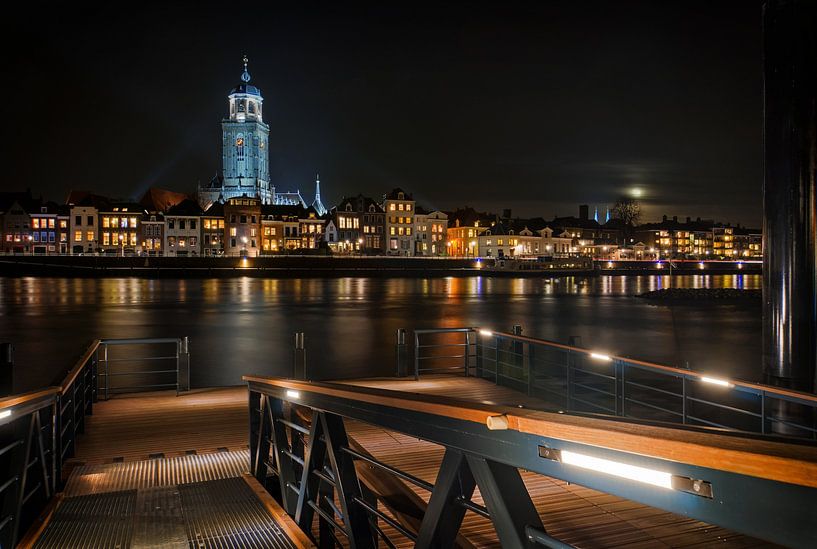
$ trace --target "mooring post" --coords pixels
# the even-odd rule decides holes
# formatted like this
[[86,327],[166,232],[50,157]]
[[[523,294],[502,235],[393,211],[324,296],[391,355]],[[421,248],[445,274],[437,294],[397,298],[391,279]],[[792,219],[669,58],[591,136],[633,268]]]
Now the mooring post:
[[[763,248],[763,372],[768,383],[810,393],[816,389],[817,337],[817,236],[814,229],[817,222],[817,74],[814,67],[817,63],[817,4],[810,0],[768,0],[763,4],[764,189]],[[771,431],[787,434],[799,432],[788,423],[810,424],[814,417],[805,417],[801,407],[780,400],[766,412],[772,420]]]
[[407,377],[407,357],[406,334],[406,330],[403,328],[398,328],[396,332],[396,348],[397,370],[397,377]]
[[13,394],[13,371],[14,367],[13,350],[13,344],[6,342],[0,344],[0,396],[7,396]]
[[296,332],[294,339],[295,346],[294,351],[294,363],[293,378],[300,380],[306,380],[306,363],[305,340],[304,332]]

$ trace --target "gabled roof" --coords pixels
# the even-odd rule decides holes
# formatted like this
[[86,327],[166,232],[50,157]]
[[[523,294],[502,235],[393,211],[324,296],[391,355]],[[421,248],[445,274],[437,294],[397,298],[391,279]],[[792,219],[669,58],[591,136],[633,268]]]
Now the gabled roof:
[[30,190],[23,192],[0,192],[0,213],[4,213],[7,211],[16,203],[23,209],[28,212],[35,208],[38,212],[41,200],[34,199],[31,195]]
[[165,212],[171,207],[189,198],[186,194],[160,188],[150,187],[138,202],[143,205],[145,209],[151,212]]
[[471,207],[467,207],[451,212],[447,212],[449,223],[449,227],[455,227],[457,219],[459,222],[459,226],[464,227],[474,226],[478,220],[480,226],[489,226],[497,221],[497,215],[485,212],[478,212]]
[[201,216],[203,212],[197,201],[187,198],[172,206],[166,211],[167,215],[188,216]]
[[202,214],[211,217],[224,217],[224,204],[220,202],[215,202]]
[[[389,192],[384,195],[384,200],[406,200],[410,201],[413,200],[412,195],[404,191],[400,188],[394,188]],[[403,199],[399,198],[399,193],[403,193]]]
[[[332,208],[329,212],[343,211],[347,211],[347,204],[351,206],[353,212],[364,213],[384,213],[383,206],[370,197],[359,194],[356,196],[342,198],[338,205]],[[370,212],[370,208],[374,208],[374,212]]]

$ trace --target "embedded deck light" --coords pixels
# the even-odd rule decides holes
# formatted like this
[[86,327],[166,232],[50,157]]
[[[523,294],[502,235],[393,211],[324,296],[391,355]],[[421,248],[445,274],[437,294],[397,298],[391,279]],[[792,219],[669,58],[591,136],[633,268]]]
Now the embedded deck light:
[[481,329],[480,331],[479,329],[479,334],[486,337],[489,337],[493,335],[493,332],[489,330]]
[[11,410],[3,410],[5,411],[0,411],[0,419],[3,419],[11,416]]
[[604,361],[611,361],[612,359],[609,355],[597,353],[590,353],[590,357],[597,360]]
[[286,392],[286,396],[290,398],[300,398],[300,394],[299,391],[291,390],[287,390]]
[[735,386],[727,380],[725,380],[703,376],[699,379],[703,382],[730,388]]

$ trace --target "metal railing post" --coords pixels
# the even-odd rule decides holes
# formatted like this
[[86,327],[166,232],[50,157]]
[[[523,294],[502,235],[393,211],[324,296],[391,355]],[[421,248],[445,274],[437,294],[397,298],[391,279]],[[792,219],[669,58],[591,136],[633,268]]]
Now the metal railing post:
[[14,368],[13,345],[7,342],[0,343],[0,396],[7,396],[13,394],[13,372]]
[[307,380],[306,369],[305,337],[304,332],[296,332],[294,339],[294,363],[293,378],[300,380]]
[[687,416],[688,412],[687,407],[687,377],[683,375],[682,380],[682,423],[687,425]]
[[94,352],[92,357],[91,374],[91,393],[92,402],[94,403],[98,402],[98,374],[99,352],[98,345]]
[[190,363],[189,342],[189,338],[186,336],[179,340],[177,348],[177,394],[181,391],[190,391]]
[[[525,371],[524,366],[523,346],[521,342],[512,341],[511,346],[512,359],[511,362],[514,366],[518,366],[522,371],[524,376]],[[522,336],[522,325],[513,325],[511,331],[512,334],[518,336]]]
[[532,396],[534,392],[535,378],[534,365],[533,361],[534,355],[534,346],[529,342],[523,346],[523,358],[524,372],[527,377],[527,392],[528,396]]
[[470,357],[471,339],[471,332],[467,331],[465,334],[465,346],[463,356],[464,354],[464,372],[465,378],[469,376]]
[[572,352],[568,349],[566,352],[566,374],[565,378],[566,382],[566,410],[568,411],[572,410],[572,394],[573,390],[572,381],[573,376],[572,373],[572,362],[571,358]]
[[398,328],[396,332],[396,343],[397,377],[407,377],[407,366],[406,361],[407,357],[406,334],[406,330],[403,328]]
[[482,339],[483,336],[477,330],[476,334],[475,355],[475,374],[477,378],[482,378],[484,374],[483,361],[484,357]]
[[110,377],[108,357],[108,345],[104,343],[103,348],[103,359],[105,366],[104,365],[105,381],[105,398],[106,402],[109,398],[110,384]]
[[415,337],[415,345],[414,368],[414,377],[415,381],[419,381],[419,365],[420,357],[419,352],[420,354],[419,345],[419,334],[415,331],[414,335]]

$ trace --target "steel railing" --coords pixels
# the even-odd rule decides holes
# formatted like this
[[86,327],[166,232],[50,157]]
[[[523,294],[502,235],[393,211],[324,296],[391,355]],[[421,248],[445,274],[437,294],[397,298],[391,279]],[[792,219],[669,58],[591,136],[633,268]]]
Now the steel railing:
[[[750,432],[817,439],[817,395],[761,384],[725,379],[715,375],[606,354],[589,349],[508,333],[476,328],[443,328],[415,330],[415,379],[427,373],[452,373],[483,378],[538,399],[549,409],[598,414]],[[458,349],[450,354],[441,350]]]
[[[817,491],[817,459],[807,443],[758,440],[757,436],[733,433],[714,433],[695,427],[670,428],[623,420],[613,422],[597,417],[580,417],[394,390],[244,375],[248,386],[250,471],[305,532],[311,532],[317,545],[334,544],[371,548],[409,542],[418,547],[453,546],[465,511],[490,519],[500,544],[510,547],[542,546],[563,549],[571,547],[545,531],[519,470],[557,478],[792,547],[814,547],[815,533],[810,526],[817,516],[809,502]],[[434,483],[373,455],[347,433],[348,419],[383,429],[383,439],[395,432],[442,446],[445,450]],[[431,494],[426,507],[414,509],[402,494],[416,492],[415,488]],[[804,461],[779,467],[770,466],[783,456]],[[378,449],[382,442],[367,435],[365,440]],[[484,502],[475,502],[472,497],[478,486]],[[420,517],[415,523],[405,517]]]
[[[107,399],[111,393],[175,387],[177,393],[189,390],[190,360],[188,338],[143,338],[139,339],[96,339],[80,357],[59,385],[23,394],[0,398],[0,547],[14,547],[27,527],[35,520],[54,494],[62,488],[62,473],[65,462],[75,455],[77,436],[85,431],[86,416],[92,415],[94,405],[100,397]],[[175,344],[175,353],[114,358],[108,353],[111,347],[122,348],[147,345],[168,347]],[[175,374],[175,382],[143,383],[126,382],[110,387],[110,378],[143,380],[155,376],[167,376]],[[173,367],[120,369],[119,364],[152,364],[165,362],[175,360]]]

